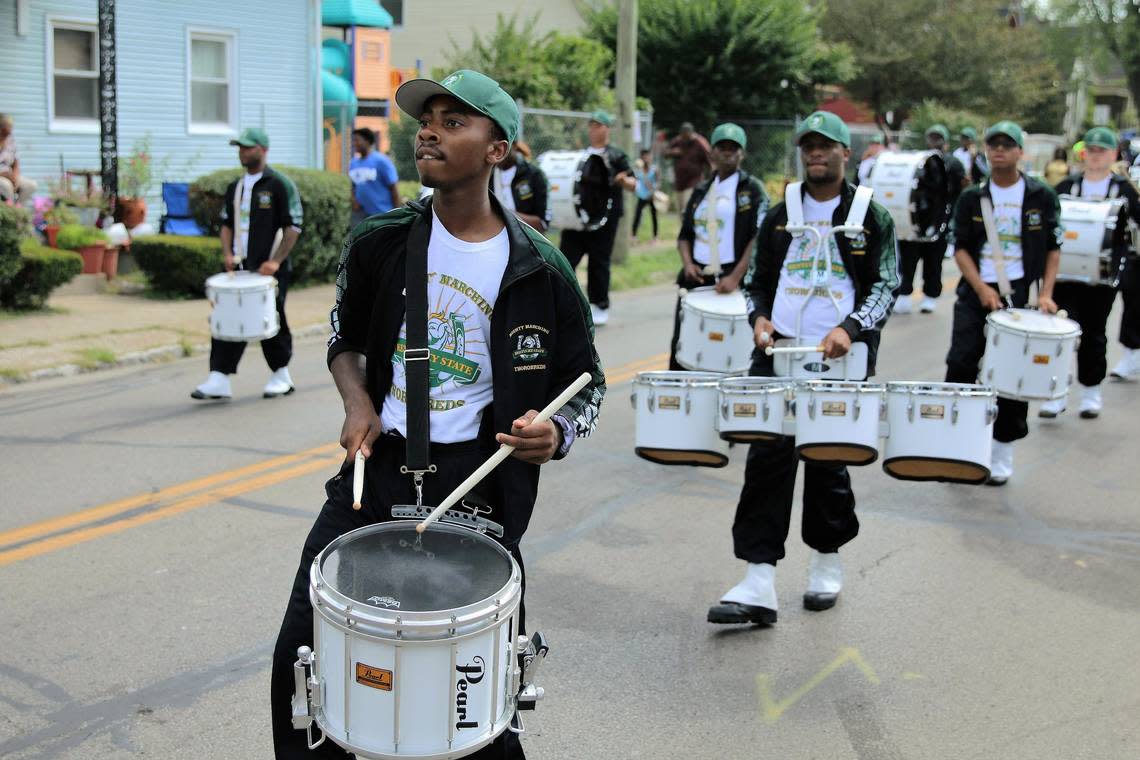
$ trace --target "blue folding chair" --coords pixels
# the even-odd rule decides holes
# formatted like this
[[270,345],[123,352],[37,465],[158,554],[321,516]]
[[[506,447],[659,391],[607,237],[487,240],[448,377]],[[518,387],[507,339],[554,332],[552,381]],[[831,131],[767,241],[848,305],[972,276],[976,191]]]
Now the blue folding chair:
[[176,182],[162,182],[162,195],[166,210],[166,214],[160,219],[160,233],[187,236],[203,236],[203,231],[191,215],[189,199],[189,184]]

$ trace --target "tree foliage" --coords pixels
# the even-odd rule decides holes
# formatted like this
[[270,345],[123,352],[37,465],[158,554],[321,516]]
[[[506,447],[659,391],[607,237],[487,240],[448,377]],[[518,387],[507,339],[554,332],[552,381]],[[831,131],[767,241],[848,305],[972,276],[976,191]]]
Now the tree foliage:
[[[691,121],[703,129],[724,118],[785,118],[808,111],[815,102],[815,85],[843,80],[851,72],[849,55],[844,46],[823,43],[818,28],[818,13],[799,0],[641,0],[638,28],[637,92],[653,102],[656,123],[675,129],[681,122]],[[616,51],[617,9],[613,4],[601,3],[584,7],[588,35]]]
[[1063,113],[1064,98],[1058,70],[1036,23],[1012,28],[1002,16],[1008,0],[961,0],[933,3],[928,0],[830,0],[822,22],[826,39],[847,44],[854,53],[858,72],[846,85],[855,97],[867,101],[880,116],[892,111],[900,118],[924,100],[934,99],[949,107],[974,111],[992,118],[1015,118],[1032,131],[1056,131]]
[[1072,0],[1064,5],[1074,13],[1069,18],[1089,23],[1095,31],[1095,38],[1099,40],[1119,63],[1123,71],[1134,103],[1140,104],[1140,6],[1132,0]]

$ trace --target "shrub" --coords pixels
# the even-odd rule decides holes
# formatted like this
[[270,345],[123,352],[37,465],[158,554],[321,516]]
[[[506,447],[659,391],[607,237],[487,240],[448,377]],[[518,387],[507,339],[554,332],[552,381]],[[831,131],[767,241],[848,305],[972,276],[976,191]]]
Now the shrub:
[[133,239],[131,249],[137,263],[147,276],[152,288],[159,293],[169,295],[189,295],[199,297],[204,296],[204,283],[207,278],[223,270],[224,264],[220,241],[215,237],[193,237],[169,235],[155,235]]
[[91,245],[105,244],[108,239],[106,234],[100,229],[79,224],[66,224],[61,227],[57,236],[56,244],[60,249],[77,250]]
[[22,209],[0,203],[0,287],[15,276],[20,269],[20,247],[21,231],[27,221],[27,213]]
[[49,248],[41,245],[31,238],[20,243],[20,268],[12,279],[0,287],[0,305],[12,309],[32,309],[42,307],[53,290],[72,279],[82,271],[82,257],[72,252]]
[[[326,281],[334,279],[344,239],[349,229],[352,193],[351,181],[346,176],[325,171],[290,167],[274,167],[293,180],[301,197],[304,218],[301,235],[290,255],[294,281]],[[242,174],[241,168],[216,171],[198,178],[190,186],[191,212],[207,235],[218,235],[221,227],[220,218],[226,187]]]

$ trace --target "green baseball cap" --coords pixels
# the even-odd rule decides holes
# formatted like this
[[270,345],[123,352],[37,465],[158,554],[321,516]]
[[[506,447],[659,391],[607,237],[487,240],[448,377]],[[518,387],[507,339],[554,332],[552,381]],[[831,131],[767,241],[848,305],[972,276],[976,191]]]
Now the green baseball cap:
[[1024,148],[1024,139],[1022,130],[1020,126],[1014,122],[1009,120],[1003,120],[994,124],[987,129],[984,136],[987,144],[992,137],[999,135],[1007,136],[1017,144],[1019,148]]
[[973,127],[967,126],[962,128],[959,132],[959,137],[965,137],[971,140],[977,140],[977,132]]
[[229,145],[238,145],[244,147],[251,147],[256,145],[268,149],[269,147],[269,139],[267,134],[263,129],[257,128],[247,128],[242,130],[238,137],[229,141]]
[[927,136],[934,134],[939,135],[945,141],[950,141],[950,133],[948,129],[944,124],[936,123],[927,128],[925,132]]
[[1112,129],[1102,126],[1092,128],[1085,133],[1083,140],[1086,146],[1096,146],[1115,151],[1118,147],[1118,142],[1116,134]]
[[849,129],[839,116],[833,113],[825,111],[815,111],[799,124],[794,135],[796,144],[800,143],[801,138],[810,133],[818,133],[829,139],[839,143],[849,148],[851,143],[850,133]]
[[712,133],[710,141],[713,146],[722,141],[729,141],[734,142],[739,145],[742,149],[746,148],[747,140],[746,134],[742,127],[734,123],[724,123],[715,127]]
[[615,117],[607,111],[599,109],[594,111],[591,115],[589,120],[603,125],[609,127],[613,125],[615,121]]
[[425,78],[412,79],[402,84],[396,92],[395,99],[400,109],[417,120],[423,115],[425,106],[430,98],[441,95],[449,95],[456,98],[477,112],[490,119],[502,129],[508,142],[513,143],[517,137],[520,121],[520,113],[514,100],[500,86],[496,81],[479,72],[467,69],[461,69],[450,74],[439,82]]

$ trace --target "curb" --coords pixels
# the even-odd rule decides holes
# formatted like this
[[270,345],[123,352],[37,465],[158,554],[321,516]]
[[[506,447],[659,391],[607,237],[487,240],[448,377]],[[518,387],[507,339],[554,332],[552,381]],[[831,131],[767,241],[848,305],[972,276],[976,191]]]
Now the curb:
[[[183,345],[163,346],[125,354],[112,362],[102,362],[89,367],[72,363],[33,370],[19,377],[0,377],[0,387],[18,385],[40,380],[68,377],[122,367],[156,363],[163,363],[192,356],[209,351],[210,343],[201,343],[191,347],[188,354]],[[308,339],[318,336],[327,337],[329,328],[328,323],[316,323],[291,331],[294,339]]]

